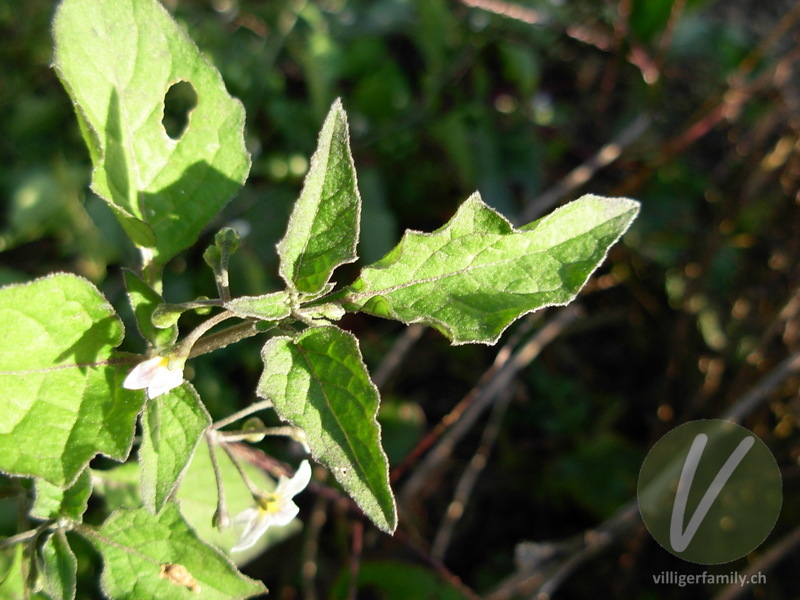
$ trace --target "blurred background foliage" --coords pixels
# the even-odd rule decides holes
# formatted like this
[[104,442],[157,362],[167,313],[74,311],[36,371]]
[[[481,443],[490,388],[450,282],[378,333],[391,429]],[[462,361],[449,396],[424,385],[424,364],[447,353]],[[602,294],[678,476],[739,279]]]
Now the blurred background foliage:
[[[640,217],[579,300],[585,313],[516,378],[505,417],[444,553],[429,551],[456,484],[480,445],[485,419],[465,435],[416,497],[401,504],[401,527],[395,539],[361,529],[339,504],[307,493],[301,499],[306,530],[274,547],[245,570],[266,582],[275,598],[458,598],[507,592],[525,541],[578,540],[634,497],[639,467],[648,449],[666,431],[687,420],[720,416],[800,348],[798,276],[799,272],[800,86],[797,2],[745,0],[164,0],[245,107],[253,165],[249,182],[196,247],[174,259],[165,272],[165,299],[177,302],[216,292],[200,256],[218,227],[234,224],[245,237],[230,269],[234,295],[263,293],[280,288],[274,245],[282,235],[329,105],[341,96],[350,119],[353,150],[364,205],[361,262],[373,262],[394,245],[406,227],[429,231],[441,226],[473,190],[516,223],[532,220],[584,192],[635,197],[644,203]],[[90,163],[69,102],[50,66],[52,0],[0,3],[0,283],[25,281],[58,269],[80,273],[96,283],[124,315],[128,315],[120,267],[136,265],[136,255],[105,205],[89,191]],[[394,467],[473,389],[498,348],[449,346],[436,332],[424,332],[382,386],[384,442]],[[725,591],[722,586],[656,587],[651,576],[665,570],[700,571],[663,551],[641,525],[634,525],[562,582],[559,597],[705,598]],[[769,444],[784,475],[784,509],[775,529],[760,549],[737,563],[707,569],[722,574],[756,565],[787,535],[798,539],[798,377],[785,374],[743,422]],[[191,362],[190,376],[214,415],[221,416],[251,402],[261,367],[257,341],[251,340]],[[378,368],[405,328],[388,322],[349,315],[342,324],[359,335],[369,367]],[[799,598],[796,547],[789,545],[768,566],[768,584],[744,591],[749,598]],[[95,597],[99,560],[83,544],[80,575],[88,598]],[[177,126],[192,101],[177,92],[168,102],[165,126]],[[296,463],[296,446],[267,441],[260,446],[270,454]],[[0,513],[3,534],[14,533],[15,511],[5,504]],[[357,270],[336,272],[346,284]],[[142,351],[133,334],[126,349]]]

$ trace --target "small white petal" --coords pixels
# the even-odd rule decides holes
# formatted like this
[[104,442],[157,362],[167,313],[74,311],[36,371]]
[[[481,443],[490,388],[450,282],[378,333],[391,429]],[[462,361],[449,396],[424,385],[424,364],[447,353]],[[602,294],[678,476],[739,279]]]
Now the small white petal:
[[294,497],[307,487],[311,479],[312,471],[308,461],[304,460],[299,467],[293,477],[289,479],[281,477],[275,493],[288,500]]
[[182,385],[183,381],[183,374],[182,370],[173,370],[166,368],[164,372],[160,372],[158,377],[147,389],[148,397],[151,399]]
[[288,524],[296,517],[299,512],[299,507],[292,501],[288,499],[280,503],[276,510],[271,511],[271,525],[279,526],[283,526]]
[[161,356],[156,356],[141,363],[134,367],[123,382],[123,387],[127,389],[147,389],[147,395],[151,399],[183,384],[183,376],[182,363],[176,368],[170,368],[170,360]]
[[259,511],[258,516],[250,520],[236,544],[231,550],[231,552],[238,552],[252,547],[267,530],[271,522],[271,515],[263,511]]
[[260,511],[254,507],[250,507],[240,512],[233,518],[232,523],[236,525],[240,525],[248,523],[258,517]]
[[155,356],[136,365],[127,376],[123,383],[123,387],[127,389],[143,389],[148,387],[151,383],[154,377],[157,377],[160,370],[166,368],[166,359],[159,356]]

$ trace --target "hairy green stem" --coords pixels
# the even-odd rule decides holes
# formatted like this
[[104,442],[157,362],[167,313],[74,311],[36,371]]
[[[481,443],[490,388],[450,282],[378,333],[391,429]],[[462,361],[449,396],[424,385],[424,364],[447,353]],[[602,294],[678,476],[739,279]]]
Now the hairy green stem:
[[227,310],[210,318],[202,323],[186,336],[180,343],[177,349],[179,355],[189,356],[192,348],[195,344],[209,329],[226,320],[235,316],[233,312]]
[[222,530],[228,527],[230,523],[230,517],[228,512],[224,488],[222,481],[221,470],[220,470],[216,454],[216,432],[211,429],[207,429],[205,435],[217,488],[217,507],[212,519],[214,526],[218,529]]
[[254,413],[274,406],[270,400],[262,400],[240,410],[232,414],[225,418],[218,421],[212,425],[213,429],[217,430]]
[[255,501],[262,497],[263,494],[253,482],[244,470],[238,459],[228,445],[220,440],[220,445],[233,463],[240,475],[242,479]]
[[193,358],[225,347],[228,345],[267,331],[258,329],[256,322],[248,321],[230,327],[197,340],[189,353],[188,357]]
[[0,540],[0,549],[8,547],[31,540],[40,534],[40,530],[42,526],[29,530]]
[[247,441],[254,436],[285,436],[294,438],[297,434],[297,429],[290,426],[283,426],[279,427],[268,427],[261,429],[257,429],[246,431],[245,430],[225,432],[218,432],[222,441],[227,443],[241,441]]

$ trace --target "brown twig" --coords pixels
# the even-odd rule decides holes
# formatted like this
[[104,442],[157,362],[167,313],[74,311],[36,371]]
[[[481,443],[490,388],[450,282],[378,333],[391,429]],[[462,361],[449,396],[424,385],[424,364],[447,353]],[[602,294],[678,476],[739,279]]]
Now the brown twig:
[[[508,600],[518,597],[528,597],[549,598],[572,572],[587,560],[614,542],[617,538],[639,522],[638,503],[634,500],[624,505],[616,514],[594,529],[584,533],[577,549],[559,563],[553,566],[553,561],[536,562],[531,569],[519,571],[507,579],[485,598],[488,600]],[[554,552],[558,552],[560,548],[573,546],[573,544],[561,542],[551,543]]]
[[[549,14],[503,0],[459,0],[466,6],[482,10],[534,26],[545,25],[554,30],[561,29],[553,21]],[[589,27],[582,25],[571,25],[563,28],[565,34],[575,40],[592,46],[603,52],[610,52],[616,49],[613,36],[597,27]],[[646,83],[651,84],[656,82],[660,76],[655,62],[641,45],[629,39],[630,51],[626,58],[628,62],[639,69]]]
[[443,561],[457,524],[463,514],[473,489],[485,467],[501,429],[503,418],[513,395],[511,388],[501,390],[498,400],[496,401],[489,420],[485,427],[479,447],[465,470],[456,486],[453,498],[446,511],[441,525],[434,539],[431,550],[431,555],[435,558]]
[[[440,561],[434,559],[402,530],[398,529],[392,537],[412,551],[444,581],[456,588],[469,600],[479,600],[478,595],[463,583],[460,578],[447,569]],[[283,463],[265,453],[261,450],[245,444],[236,443],[225,445],[231,450],[247,460],[253,465],[275,477],[282,475],[289,476],[292,472]],[[363,514],[354,501],[334,488],[312,480],[309,484],[308,489],[332,504],[336,504],[344,508],[346,514],[359,519],[363,518]]]
[[595,104],[597,113],[603,115],[611,101],[611,95],[616,87],[620,64],[620,53],[624,40],[628,37],[630,16],[632,7],[632,0],[618,0],[616,17],[614,24],[611,55],[606,62],[605,69],[600,84],[600,93]]
[[359,576],[361,559],[363,548],[364,525],[362,519],[355,519],[352,524],[352,542],[349,569],[349,573],[350,579],[347,600],[356,600],[358,592],[358,580]]
[[534,220],[542,215],[563,199],[585,184],[601,169],[607,166],[619,158],[624,150],[641,137],[651,123],[650,115],[642,114],[621,131],[616,137],[606,144],[594,155],[588,160],[574,169],[564,178],[541,194],[536,200],[529,203],[524,209],[520,218],[520,223],[524,224]]
[[785,359],[763,377],[746,393],[725,411],[721,418],[729,421],[738,423],[757,408],[770,392],[774,389],[793,373],[800,372],[800,352],[796,352]]
[[697,111],[696,115],[682,131],[664,143],[658,155],[646,168],[641,169],[637,175],[628,179],[615,193],[623,195],[632,193],[637,189],[660,167],[679,155],[725,120],[733,121],[739,116],[744,105],[754,94],[774,83],[776,73],[791,70],[791,65],[800,58],[800,47],[784,55],[781,60],[750,81],[746,81],[747,77],[753,70],[762,56],[800,19],[800,2],[762,39],[757,47],[742,60],[736,70],[728,77],[729,87],[721,94],[709,100]]
[[659,42],[657,54],[654,59],[654,63],[660,72],[672,42],[675,30],[685,9],[686,0],[674,0],[667,23],[663,31]]
[[422,336],[426,328],[419,324],[412,324],[406,328],[404,332],[398,337],[375,371],[372,376],[373,381],[378,388],[382,389],[389,379],[402,363],[408,353]]
[[399,495],[402,504],[408,506],[411,500],[417,498],[427,486],[428,480],[451,454],[455,446],[472,427],[479,417],[491,404],[502,390],[508,387],[518,372],[529,364],[551,342],[581,315],[581,310],[577,305],[573,304],[563,309],[550,321],[537,331],[535,335],[512,355],[504,357],[509,352],[507,344],[497,355],[505,355],[499,364],[497,360],[491,370],[493,374],[487,379],[485,375],[478,386],[458,405],[464,408],[452,425],[420,463],[406,483]]
[[[529,597],[536,594],[540,597],[550,597],[556,591],[569,575],[589,558],[611,544],[631,527],[640,521],[637,501],[634,497],[612,517],[594,529],[584,533],[584,544],[553,567],[552,561],[541,564],[535,564],[531,569],[522,569],[508,578],[488,596],[486,600],[507,600],[519,596]],[[751,390],[735,403],[720,418],[738,423],[759,406],[768,393],[792,374],[800,370],[800,351],[790,356],[764,376]]]
[[510,2],[499,0],[461,0],[461,3],[469,7],[476,8],[531,25],[540,25],[548,21],[548,17],[539,11]]
[[740,575],[744,576],[745,585],[741,585],[737,583],[730,584],[714,597],[714,600],[735,600],[743,595],[751,584],[752,578],[755,574],[769,570],[792,553],[800,544],[800,527],[797,527],[790,533],[781,540],[775,544],[765,553],[750,564],[747,568],[742,571]]
[[473,401],[478,391],[492,379],[520,342],[523,336],[529,332],[538,314],[530,317],[523,322],[521,326],[516,329],[506,344],[498,351],[493,364],[481,377],[473,390],[464,398],[429,432],[423,438],[417,445],[391,472],[391,478],[392,482],[399,480],[410,467],[414,465],[429,448],[433,446],[446,430],[461,417]]

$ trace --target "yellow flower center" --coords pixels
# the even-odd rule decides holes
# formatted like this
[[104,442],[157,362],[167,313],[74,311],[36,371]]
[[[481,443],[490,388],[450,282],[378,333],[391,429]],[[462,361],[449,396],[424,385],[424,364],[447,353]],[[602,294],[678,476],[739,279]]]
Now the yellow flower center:
[[267,494],[258,498],[257,503],[259,510],[264,513],[273,513],[278,512],[281,503],[279,495],[273,493],[271,494]]

